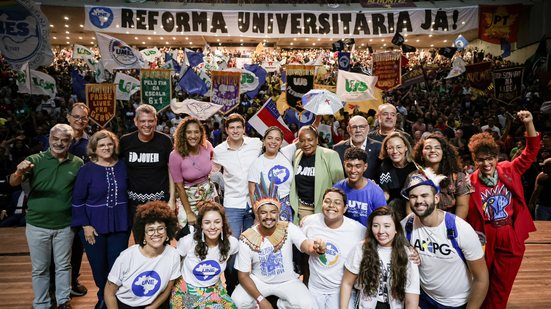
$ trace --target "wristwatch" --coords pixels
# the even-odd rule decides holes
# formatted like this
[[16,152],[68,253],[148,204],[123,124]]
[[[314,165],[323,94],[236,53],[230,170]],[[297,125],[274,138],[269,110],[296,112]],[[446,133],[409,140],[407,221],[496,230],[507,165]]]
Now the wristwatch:
[[259,295],[256,299],[256,302],[259,304],[263,299],[264,301],[264,296],[263,295]]

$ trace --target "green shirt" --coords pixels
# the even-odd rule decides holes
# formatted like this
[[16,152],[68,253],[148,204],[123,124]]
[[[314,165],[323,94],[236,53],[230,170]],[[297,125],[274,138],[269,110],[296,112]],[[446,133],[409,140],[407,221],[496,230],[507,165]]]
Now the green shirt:
[[36,154],[31,155],[25,159],[29,161],[35,166],[25,175],[29,178],[31,188],[27,204],[28,207],[26,219],[27,223],[37,227],[51,229],[60,229],[69,226],[71,222],[71,204],[73,185],[79,169],[83,164],[83,160],[69,153],[64,161],[60,161],[50,153],[50,148],[49,150]]

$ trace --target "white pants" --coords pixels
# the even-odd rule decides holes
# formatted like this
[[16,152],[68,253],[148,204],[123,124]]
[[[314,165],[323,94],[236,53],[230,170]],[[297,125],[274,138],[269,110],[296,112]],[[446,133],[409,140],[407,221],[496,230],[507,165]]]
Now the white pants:
[[[283,309],[287,308],[302,309],[317,309],[316,302],[307,288],[301,281],[297,279],[277,284],[268,284],[263,282],[253,275],[249,275],[262,295],[266,297],[271,295],[279,297],[278,307]],[[249,295],[241,285],[238,285],[231,296],[234,302],[239,309],[250,309],[255,308],[256,300]]]
[[[315,300],[319,309],[333,309],[340,308],[340,292],[329,294],[325,293],[321,293],[313,291],[310,292]],[[348,309],[354,309],[356,300],[356,292],[353,288],[349,302]]]

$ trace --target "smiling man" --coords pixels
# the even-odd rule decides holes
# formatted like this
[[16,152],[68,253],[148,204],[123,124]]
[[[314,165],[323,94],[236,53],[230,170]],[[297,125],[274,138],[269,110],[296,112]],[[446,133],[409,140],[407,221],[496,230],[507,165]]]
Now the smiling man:
[[359,148],[353,147],[346,150],[344,156],[344,169],[347,177],[334,185],[334,187],[343,190],[347,196],[348,201],[345,216],[354,220],[367,227],[368,217],[374,210],[380,207],[386,206],[386,201],[383,190],[373,181],[363,176],[368,167],[367,160],[367,153]]
[[469,224],[462,219],[437,208],[440,198],[440,190],[439,183],[443,176],[436,176],[429,168],[421,172],[414,172],[408,177],[401,194],[409,200],[412,213],[401,221],[408,240],[417,250],[421,258],[419,269],[421,282],[421,292],[419,305],[422,309],[453,308],[480,308],[488,290],[489,278],[482,247],[477,234]]
[[169,206],[174,209],[173,200],[174,196],[173,192],[174,190],[168,168],[169,156],[173,146],[170,137],[160,132],[156,132],[157,122],[156,109],[152,106],[147,104],[143,104],[136,108],[134,121],[137,131],[122,136],[120,140],[120,154],[125,160],[128,170],[128,201],[131,220],[133,221],[138,206],[147,202],[156,200],[169,201]]
[[[309,257],[310,276],[308,282],[308,287],[315,299],[319,309],[331,309],[339,307],[340,287],[343,276],[344,264],[348,255],[352,250],[356,246],[364,239],[366,228],[361,224],[351,219],[343,216],[347,209],[347,198],[345,192],[336,188],[328,188],[325,192],[323,198],[322,213],[313,214],[305,219],[302,226],[302,230],[309,239],[324,239],[326,242],[326,251],[324,255]],[[348,308],[354,308],[355,300],[355,295],[350,300]]]
[[374,129],[368,133],[368,137],[369,137],[377,141],[382,142],[385,138],[387,136],[394,132],[399,132],[403,134],[407,139],[411,145],[415,145],[411,135],[401,130],[396,127],[398,117],[398,113],[396,108],[393,104],[386,103],[379,105],[377,113],[376,118],[378,122],[378,128]]
[[70,258],[74,234],[70,227],[71,219],[71,202],[73,185],[79,169],[84,163],[81,159],[69,153],[69,148],[73,139],[73,130],[68,124],[57,124],[50,131],[48,150],[28,157],[17,165],[17,171],[9,177],[10,185],[15,186],[20,185],[24,179],[28,179],[31,187],[28,200],[26,234],[32,265],[32,283],[35,296],[33,303],[33,309],[48,309],[51,305],[51,301],[48,291],[50,284],[50,268],[52,252],[55,265],[55,277],[56,285],[55,292],[58,309],[64,309],[71,308],[70,301],[71,280],[70,275],[71,271]]
[[272,295],[279,297],[279,308],[301,308],[308,309],[317,307],[314,299],[305,285],[298,279],[293,267],[292,250],[293,245],[309,255],[319,255],[325,253],[325,243],[320,240],[308,240],[301,230],[293,224],[285,221],[279,221],[279,216],[281,205],[278,199],[271,197],[273,192],[267,194],[258,192],[254,193],[261,197],[253,204],[258,223],[241,234],[238,253],[235,266],[238,271],[239,285],[231,296],[238,308],[253,308],[257,305],[261,308],[272,308],[266,297]]
[[344,157],[345,151],[351,147],[356,147],[366,151],[367,155],[367,161],[369,168],[366,169],[363,176],[369,179],[374,179],[378,178],[379,167],[378,156],[381,149],[381,142],[368,137],[369,127],[368,121],[362,116],[356,115],[351,118],[348,123],[347,130],[350,136],[350,140],[342,141],[332,147],[339,155],[344,168]]

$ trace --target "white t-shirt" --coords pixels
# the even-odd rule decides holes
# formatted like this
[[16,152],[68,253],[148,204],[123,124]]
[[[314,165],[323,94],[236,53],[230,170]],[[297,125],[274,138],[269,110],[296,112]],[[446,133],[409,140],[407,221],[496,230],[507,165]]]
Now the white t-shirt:
[[180,256],[174,247],[167,245],[162,254],[154,258],[150,258],[145,256],[140,252],[139,245],[133,245],[122,252],[115,262],[108,276],[108,280],[119,287],[116,293],[117,298],[123,303],[129,306],[146,306],[152,303],[156,298],[167,286],[169,281],[177,279],[180,275]]
[[226,267],[227,259],[231,255],[237,253],[238,247],[238,240],[231,235],[229,239],[230,243],[230,249],[227,258],[222,263],[220,260],[220,251],[218,247],[213,248],[209,248],[206,256],[204,260],[201,260],[196,256],[195,251],[196,241],[193,240],[193,234],[189,234],[179,240],[177,246],[178,253],[184,258],[181,269],[182,276],[187,283],[197,287],[208,287],[214,285],[219,281],[221,273],[223,273]]
[[293,168],[291,163],[295,147],[293,147],[293,152],[289,154],[279,152],[275,158],[269,159],[262,155],[255,159],[249,170],[248,177],[248,181],[256,183],[260,183],[260,173],[262,173],[265,185],[269,185],[272,179],[278,187],[278,196],[281,198],[288,196],[290,192],[291,183],[293,179]]
[[[361,308],[375,308],[378,301],[388,303],[391,308],[403,308],[404,304],[392,297],[391,290],[391,260],[392,248],[378,246],[377,250],[379,257],[380,266],[379,285],[377,291],[377,295],[365,295],[362,287],[355,283],[355,288],[360,291],[359,302]],[[419,270],[417,265],[408,260],[407,271],[407,280],[405,290],[405,294],[420,294]],[[348,257],[345,266],[351,273],[359,274],[361,262],[363,258],[363,241],[354,248]],[[405,251],[409,253],[409,248],[404,248]]]
[[[457,253],[447,236],[446,228],[444,219],[438,227],[425,227],[415,215],[410,243],[416,248],[421,258],[421,263],[419,267],[422,289],[432,298],[442,305],[457,307],[466,304],[470,295],[471,283],[471,274],[466,264]],[[466,259],[470,261],[481,259],[484,255],[478,236],[471,226],[461,218],[456,217],[456,223],[457,235],[456,240]],[[404,230],[409,216],[401,221]]]
[[339,293],[341,283],[343,275],[343,268],[345,261],[349,254],[355,246],[364,239],[366,229],[363,225],[352,219],[345,217],[343,223],[339,228],[333,229],[329,228],[325,223],[323,214],[319,213],[307,217],[303,223],[302,230],[308,239],[321,239],[325,241],[327,246],[326,253],[320,256],[309,256],[310,276],[308,286],[310,290],[318,293],[329,294]]
[[[262,242],[260,252],[252,251],[249,246],[240,240],[239,243],[239,252],[236,259],[235,268],[242,272],[250,272],[265,283],[282,283],[299,277],[294,271],[292,249],[293,243],[298,249],[306,237],[298,227],[289,222],[287,238],[281,248],[277,252],[273,252],[273,246],[266,237]],[[257,225],[251,227],[258,231]]]
[[258,138],[251,138],[244,136],[244,142],[238,150],[229,149],[227,140],[214,148],[213,162],[224,167],[223,176],[225,186],[224,197],[224,207],[231,208],[246,209],[248,200],[248,172],[251,165],[260,154],[262,143]]

